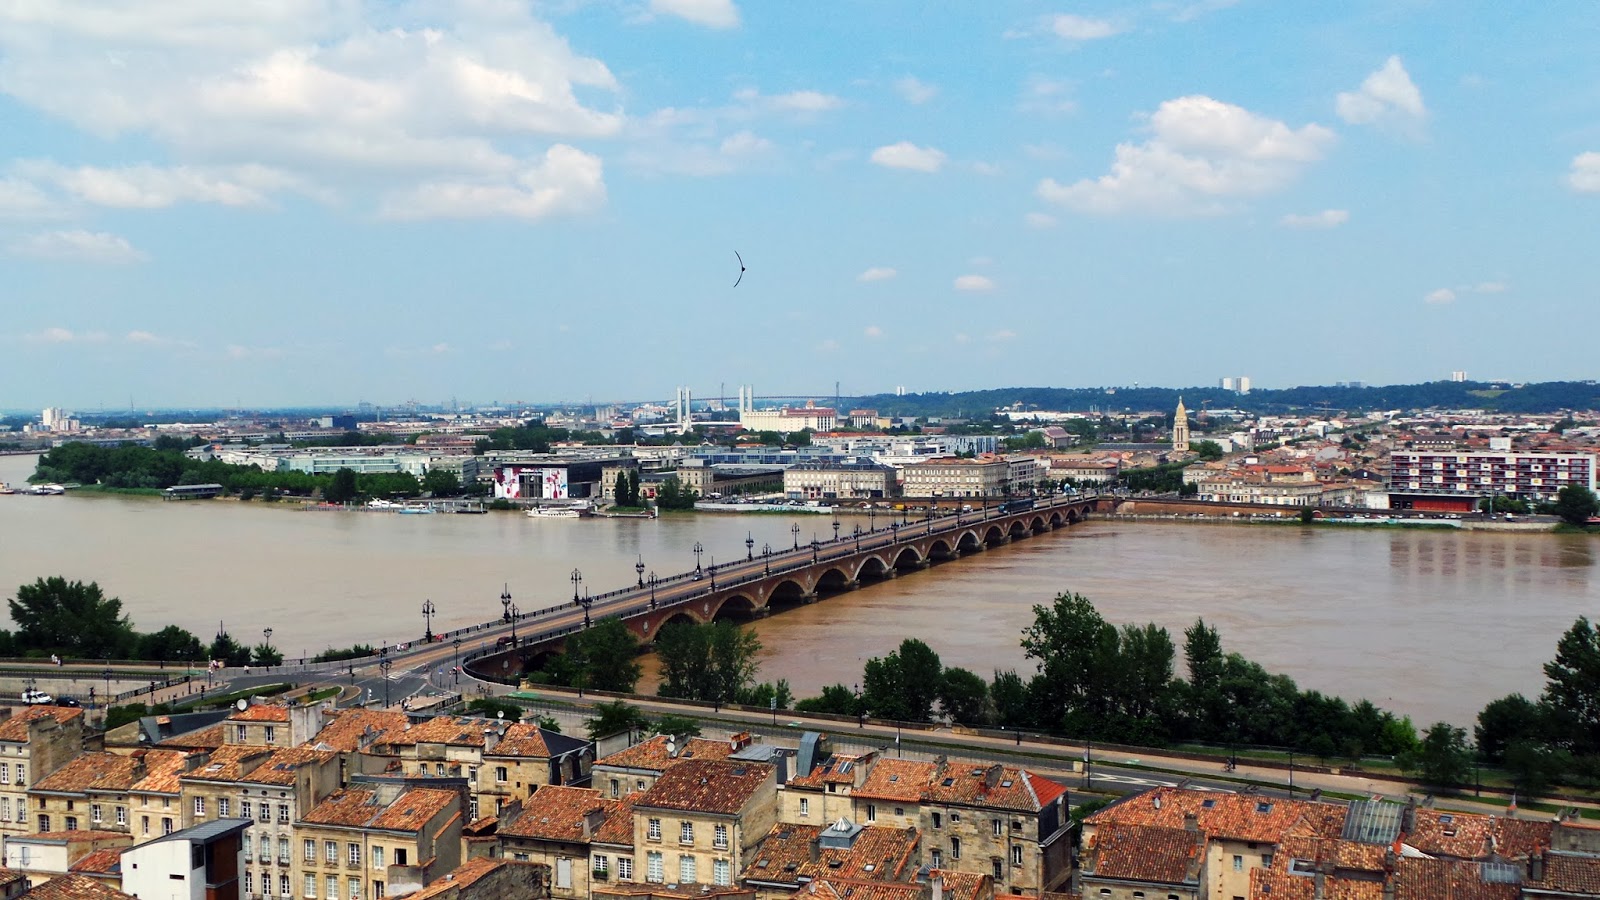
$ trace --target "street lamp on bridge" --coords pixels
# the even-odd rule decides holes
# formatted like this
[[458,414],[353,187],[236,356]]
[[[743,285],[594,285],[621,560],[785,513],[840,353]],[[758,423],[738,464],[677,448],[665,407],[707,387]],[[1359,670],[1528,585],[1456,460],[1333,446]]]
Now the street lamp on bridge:
[[591,626],[590,609],[594,599],[585,594],[579,602],[584,610],[584,619],[583,626],[586,630]]
[[658,579],[655,572],[652,570],[649,575],[648,581],[650,589],[650,609],[654,610],[657,604],[656,597],[656,587]]
[[703,544],[697,540],[693,546],[692,551],[695,555],[696,559],[696,570],[697,575],[702,573],[701,560],[701,556],[704,551]]
[[714,591],[716,587],[715,582],[715,568],[714,555],[710,557],[710,564],[708,567],[708,573],[710,577],[710,590]]
[[860,544],[862,531],[859,526],[859,523],[855,523],[853,531],[855,540],[855,548],[858,553],[861,548]]
[[458,635],[453,641],[454,651],[454,655],[453,660],[454,664],[453,669],[454,683],[459,685],[460,665],[459,651],[462,641]]
[[516,628],[517,622],[520,617],[520,611],[516,604],[511,604],[508,611],[511,623],[511,646],[515,648],[518,644]]
[[431,617],[436,613],[436,608],[430,599],[425,599],[422,609],[423,614],[425,618],[425,643],[433,643],[434,636],[431,630]]
[[811,548],[813,552],[813,563],[816,564],[819,560],[819,541],[814,537],[811,543]]
[[745,542],[747,549],[747,561],[753,560],[753,548],[754,544],[753,535],[751,532],[747,532],[747,538]]
[[764,574],[770,575],[770,564],[771,548],[769,543],[763,543],[764,569]]
[[583,579],[580,569],[574,568],[569,578],[574,587],[574,603],[579,604],[579,586]]
[[504,612],[502,621],[506,623],[512,623],[512,618],[511,614],[512,596],[508,589],[508,583],[503,586],[503,590],[500,596],[500,602],[502,602]]
[[800,527],[797,522],[792,524],[790,529],[794,539],[794,544],[793,549],[799,550],[798,535],[800,531]]
[[836,512],[832,522],[832,526],[834,534],[833,542],[837,543],[839,539],[840,522]]
[[642,588],[644,585],[644,579],[643,575],[645,568],[645,566],[642,561],[642,553],[635,565],[636,572],[638,575],[638,586]]
[[869,505],[868,509],[869,517],[869,533],[875,532],[875,505]]

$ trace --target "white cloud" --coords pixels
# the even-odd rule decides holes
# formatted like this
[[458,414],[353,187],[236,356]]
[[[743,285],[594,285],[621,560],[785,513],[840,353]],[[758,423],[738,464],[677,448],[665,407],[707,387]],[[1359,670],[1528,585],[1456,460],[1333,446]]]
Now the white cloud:
[[[1600,152],[1590,152],[1580,153],[1572,160],[1567,179],[1569,186],[1574,190],[1581,192],[1600,192]],[[1,210],[4,203],[0,203]]]
[[1338,93],[1335,106],[1339,117],[1352,124],[1369,124],[1388,123],[1413,128],[1426,117],[1427,112],[1420,92],[1411,79],[1398,56],[1391,56],[1380,69],[1368,75],[1357,91]]
[[677,17],[695,24],[716,29],[726,29],[738,27],[740,23],[739,12],[731,0],[650,0],[649,7],[652,12]]
[[[441,180],[514,176],[531,142],[616,135],[625,119],[612,104],[619,86],[604,62],[575,53],[564,38],[522,5],[491,0],[435,4],[243,0],[219,5],[198,0],[176,0],[151,7],[101,0],[74,4],[0,3],[0,88],[14,100],[106,139],[136,137],[167,149],[180,166],[63,170],[84,196],[131,207],[190,201],[250,205],[298,180],[306,192],[389,191]],[[580,91],[599,98],[600,107],[578,99]]]
[[1133,212],[1174,215],[1222,213],[1234,209],[1234,199],[1269,193],[1288,184],[1335,140],[1331,131],[1314,123],[1295,129],[1281,122],[1205,96],[1193,95],[1164,102],[1150,118],[1151,137],[1142,143],[1119,144],[1110,172],[1096,179],[1084,179],[1067,186],[1047,177],[1036,189],[1042,199],[1082,212],[1098,214]]
[[1340,209],[1327,209],[1316,213],[1308,214],[1286,214],[1279,220],[1282,226],[1295,229],[1330,229],[1345,224],[1349,219],[1349,211]]
[[146,164],[109,168],[87,166],[71,168],[48,161],[34,160],[19,162],[15,167],[18,174],[53,184],[74,198],[94,205],[118,208],[162,208],[185,202],[210,203],[237,207],[266,205],[270,194],[296,185],[296,179],[287,173],[257,165],[221,167],[163,167]]
[[390,195],[381,209],[383,217],[399,219],[510,217],[534,220],[556,215],[577,215],[592,212],[605,205],[606,195],[601,159],[566,145],[556,145],[546,152],[543,160],[529,165],[507,178],[471,181],[433,181]]
[[56,217],[60,212],[55,203],[34,184],[21,178],[6,177],[0,179],[0,219],[43,219]]
[[993,280],[983,275],[967,274],[956,278],[953,283],[954,289],[967,292],[986,292],[994,290],[996,285]]
[[127,333],[124,339],[130,343],[151,344],[160,343],[161,339],[150,331],[135,330]]
[[1456,292],[1448,288],[1441,288],[1428,293],[1423,299],[1425,303],[1435,305],[1443,305],[1453,303],[1457,298]]
[[1069,82],[1036,75],[1030,77],[1024,86],[1018,105],[1019,112],[1040,115],[1058,115],[1076,112],[1077,103],[1073,96],[1074,85]]
[[839,97],[812,90],[802,90],[765,98],[771,108],[782,111],[815,113],[836,109],[843,105],[843,100]]
[[225,353],[228,358],[236,361],[259,360],[274,360],[283,358],[286,354],[281,348],[269,347],[254,347],[243,345],[232,344],[225,347]]
[[936,86],[923,82],[912,76],[906,76],[897,80],[894,85],[895,90],[905,101],[914,105],[920,105],[928,102],[937,96],[939,90]]
[[876,339],[882,337],[883,333],[882,329],[876,325],[869,325],[864,330],[864,336],[870,339]]
[[454,348],[449,343],[440,342],[429,348],[429,352],[435,355],[442,355],[454,352]]
[[822,341],[816,346],[816,350],[822,352],[834,352],[840,350],[840,345],[838,341],[830,338]]
[[1002,173],[1002,168],[997,164],[982,161],[978,161],[971,164],[972,171],[976,174],[988,177],[996,176]]
[[12,255],[55,261],[121,264],[144,261],[147,257],[122,237],[104,232],[92,232],[85,230],[67,230],[43,233],[24,238],[10,245],[7,251]]
[[1003,342],[1015,339],[1017,335],[1015,332],[1008,329],[1002,329],[987,335],[987,340],[994,342]]
[[877,148],[871,155],[871,161],[879,166],[929,173],[935,173],[943,166],[947,159],[946,155],[940,150],[930,147],[920,147],[909,142],[901,142]]
[[687,144],[667,143],[648,148],[638,148],[625,155],[624,161],[632,168],[651,173],[665,173],[698,177],[710,177],[730,174],[769,158],[777,152],[773,142],[749,131],[741,131],[726,138],[716,145],[701,143]]
[[1193,21],[1210,13],[1230,8],[1238,4],[1239,0],[1200,0],[1180,8],[1173,13],[1172,20],[1178,22],[1186,22]]
[[1480,282],[1470,288],[1471,292],[1481,294],[1495,294],[1502,293],[1509,290],[1509,285],[1503,282]]
[[1120,33],[1125,29],[1108,20],[1091,18],[1070,14],[1059,14],[1050,19],[1049,26],[1052,33],[1064,39],[1074,41],[1088,41],[1108,38]]
[[894,278],[898,274],[896,269],[889,267],[870,267],[858,275],[856,280],[862,282],[872,282],[888,280]]
[[959,344],[965,344],[969,343],[971,339],[969,335],[965,333],[956,333],[953,337],[954,341]]
[[1029,212],[1024,217],[1025,223],[1030,227],[1036,229],[1046,229],[1055,227],[1059,222],[1055,217],[1045,213],[1037,212]]
[[104,331],[77,332],[61,327],[49,327],[40,332],[24,335],[25,340],[32,343],[59,344],[74,343],[104,343],[108,337]]

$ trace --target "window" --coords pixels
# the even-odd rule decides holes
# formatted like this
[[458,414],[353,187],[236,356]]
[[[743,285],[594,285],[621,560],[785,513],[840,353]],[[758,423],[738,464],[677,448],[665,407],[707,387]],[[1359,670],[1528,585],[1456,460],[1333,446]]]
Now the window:
[[290,877],[288,874],[280,874],[279,879],[279,892],[281,896],[288,897],[292,896]]
[[371,858],[371,864],[374,869],[381,870],[384,868],[384,848],[375,846],[371,850],[370,854]]
[[27,784],[26,768],[26,764],[20,762],[16,763],[15,784]]
[[504,766],[497,766],[495,771],[497,783],[504,783],[508,781],[508,768]]
[[271,839],[269,835],[263,834],[259,836],[260,846],[260,859],[264,862],[270,861],[272,849],[271,846]]
[[572,859],[567,856],[557,857],[554,874],[554,886],[560,890],[571,890],[573,881]]
[[613,798],[619,798],[619,783],[617,779],[610,779],[609,783],[610,785],[610,796]]
[[641,779],[636,781],[636,790],[641,792],[646,789],[646,785],[644,780]]
[[1004,832],[1004,821],[996,818],[993,822],[993,832],[994,836],[999,837],[1003,836]]
[[338,877],[334,875],[328,875],[325,880],[326,896],[327,900],[338,900],[339,895],[338,886]]
[[359,844],[350,842],[347,846],[348,853],[347,854],[348,863],[353,866],[359,866],[361,862],[361,849]]
[[1104,897],[1110,897],[1111,893],[1110,889],[1105,888],[1101,888],[1099,892],[1099,896]]
[[647,826],[647,839],[653,841],[661,841],[661,823],[659,818],[649,818]]
[[251,801],[247,799],[241,800],[240,809],[240,814],[242,818],[250,819],[254,819],[254,811]]
[[374,892],[374,897],[380,900],[385,897],[385,883],[381,880],[375,880],[373,884]]
[[65,817],[64,829],[68,831],[74,831],[78,830],[78,819],[74,815]]
[[876,810],[874,804],[868,804],[866,808],[866,819],[869,823],[875,821],[876,817]]
[[1234,872],[1240,872],[1244,870],[1243,861],[1243,857],[1240,855],[1234,855],[1232,858],[1232,867]]
[[243,876],[243,888],[245,893],[249,894],[254,892],[253,885],[253,872],[246,870]]
[[690,855],[684,855],[680,857],[679,884],[693,884],[697,882],[696,863],[696,858]]
[[694,841],[694,836],[693,823],[683,820],[680,824],[680,843],[687,844],[692,844]]
[[304,895],[307,900],[315,900],[316,896],[317,882],[317,878],[315,874],[305,874],[303,889]]
[[932,849],[930,852],[930,865],[934,868],[941,868],[943,864],[943,859],[942,852],[938,849]]
[[714,861],[714,884],[721,886],[726,886],[730,884],[731,873],[729,860],[719,859]]
[[1023,864],[1023,848],[1019,845],[1014,845],[1011,850],[1011,860],[1013,865],[1020,866]]
[[290,861],[290,839],[285,835],[280,835],[278,839],[278,859],[280,863],[287,865]]
[[713,846],[718,849],[727,849],[729,836],[727,826],[722,824],[717,824],[714,829],[714,837]]
[[162,835],[170,835],[173,831],[173,820],[169,817],[162,817]]
[[1273,805],[1269,802],[1259,802],[1256,807],[1256,812],[1261,813],[1270,813]]
[[275,728],[269,725],[264,727],[264,739],[266,743],[273,743],[275,736]]
[[288,805],[280,803],[277,808],[278,813],[276,821],[280,824],[290,824],[290,811]]
[[394,865],[403,866],[407,866],[407,849],[403,848],[395,848],[393,856],[394,860]]
[[932,826],[935,829],[940,829],[942,826],[942,818],[940,813],[935,812],[931,814]]
[[617,870],[619,879],[627,880],[631,880],[633,876],[633,862],[632,858],[626,857],[619,857],[617,866]]
[[469,821],[476,821],[479,817],[479,812],[478,799],[476,795],[475,795],[470,798]]
[[996,858],[992,860],[992,877],[998,882],[1003,876],[1003,868],[1002,861]]
[[608,857],[603,854],[596,854],[593,858],[593,871],[603,875],[608,872],[609,862]]
[[195,797],[193,807],[194,813],[197,817],[205,815],[206,808],[205,797]]
[[[325,862],[332,864],[337,862],[337,844],[333,841],[324,841],[324,856]],[[338,896],[336,887],[333,893],[334,897]]]
[[307,839],[303,841],[303,860],[307,862],[315,862],[315,841],[311,839]]
[[227,798],[218,798],[217,808],[219,817],[229,817],[231,812],[231,800]]
[[93,803],[90,808],[91,814],[91,821],[95,823],[100,823],[103,821],[102,814],[102,806],[98,803]]
[[115,821],[118,826],[126,827],[128,823],[127,808],[122,806],[117,806],[115,809]]
[[1136,891],[1132,893],[1133,900],[1145,900],[1145,893],[1142,891]]
[[800,798],[799,803],[799,817],[809,817],[809,802],[808,798]]
[[662,855],[659,851],[649,851],[647,855],[647,870],[646,881],[653,883],[662,883],[664,878]]
[[253,842],[248,836],[244,836],[241,840],[241,845],[244,858],[249,863],[253,858]]
[[956,837],[951,837],[951,856],[952,860],[956,860],[960,859],[960,839]]
[[0,762],[0,782],[9,782],[9,763]]
[[348,879],[348,896],[349,900],[360,900],[361,894],[361,879],[352,877]]
[[236,725],[236,738],[235,743],[246,743],[248,734],[246,726],[242,724]]
[[146,835],[150,834],[150,817],[146,815],[147,816],[141,816],[141,834]]
[[265,801],[261,801],[259,805],[258,816],[258,821],[262,823],[266,823],[270,821],[271,817],[271,812],[270,805]]

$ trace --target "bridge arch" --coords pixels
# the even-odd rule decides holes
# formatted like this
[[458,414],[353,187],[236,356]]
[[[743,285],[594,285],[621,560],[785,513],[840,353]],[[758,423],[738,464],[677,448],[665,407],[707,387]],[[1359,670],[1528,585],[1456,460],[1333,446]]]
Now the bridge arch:
[[850,589],[853,580],[847,573],[838,567],[830,567],[819,575],[814,583],[814,591],[819,594],[826,593],[838,593]]
[[932,559],[951,559],[955,558],[959,555],[949,541],[942,537],[932,541],[928,548],[928,556]]
[[791,608],[803,604],[809,593],[804,584],[792,579],[785,579],[773,586],[767,600],[767,607],[773,610]]
[[956,549],[959,554],[966,554],[980,551],[984,545],[975,530],[968,530],[961,533],[957,538]]
[[879,555],[869,555],[860,561],[855,574],[856,582],[884,580],[889,577],[892,570],[888,563]]
[[1008,533],[1010,537],[1015,538],[1027,537],[1031,532],[1021,519],[1016,519],[1011,522],[1008,528]]
[[1006,538],[1006,534],[998,524],[995,524],[986,529],[983,536],[983,542],[987,545],[994,546],[1003,543]]
[[758,615],[758,605],[754,599],[742,593],[727,595],[716,608],[710,617],[712,621],[728,620],[741,622],[755,619]]
[[913,570],[921,568],[925,559],[917,547],[908,545],[900,550],[895,556],[893,567],[899,571]]
[[1037,515],[1030,521],[1029,526],[1034,534],[1040,534],[1050,530],[1049,526],[1042,515]]

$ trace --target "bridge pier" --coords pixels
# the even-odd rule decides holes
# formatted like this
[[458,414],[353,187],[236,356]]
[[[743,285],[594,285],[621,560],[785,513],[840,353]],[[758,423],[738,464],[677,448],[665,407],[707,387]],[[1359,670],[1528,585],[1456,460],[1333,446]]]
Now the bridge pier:
[[758,619],[765,618],[771,615],[771,609],[765,606],[752,609],[752,617]]
[[1002,534],[996,539],[995,544],[998,545],[1003,545],[1011,543],[1012,537],[1008,534]]
[[819,599],[816,592],[812,591],[801,595],[801,604],[810,604],[814,603]]

